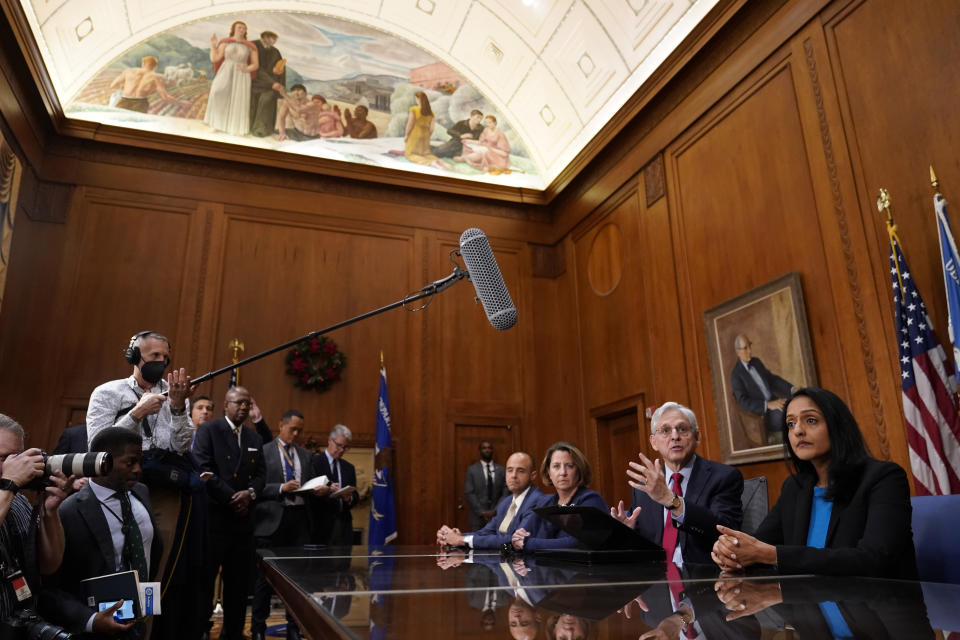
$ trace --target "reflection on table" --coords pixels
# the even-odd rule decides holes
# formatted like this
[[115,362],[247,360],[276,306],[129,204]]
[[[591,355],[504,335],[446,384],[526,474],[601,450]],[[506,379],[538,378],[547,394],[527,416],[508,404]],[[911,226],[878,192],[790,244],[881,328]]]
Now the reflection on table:
[[513,638],[517,639],[628,638],[871,638],[934,638],[931,615],[938,629],[960,631],[960,608],[943,606],[945,602],[960,603],[960,586],[861,578],[829,578],[805,576],[720,575],[715,566],[687,566],[667,572],[663,562],[591,566],[550,563],[531,557],[506,558],[494,553],[438,554],[430,547],[387,547],[372,551],[360,548],[318,551],[280,549],[267,552],[261,566],[311,638]]

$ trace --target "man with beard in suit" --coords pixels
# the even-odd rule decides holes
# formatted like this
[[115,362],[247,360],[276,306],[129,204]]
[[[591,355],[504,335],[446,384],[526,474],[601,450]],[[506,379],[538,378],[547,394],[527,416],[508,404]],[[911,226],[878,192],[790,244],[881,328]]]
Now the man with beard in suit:
[[226,392],[223,417],[201,425],[197,431],[193,454],[206,486],[209,500],[210,561],[204,587],[208,596],[205,601],[212,603],[214,584],[218,570],[222,570],[224,619],[220,639],[225,640],[241,640],[248,592],[248,579],[254,563],[254,523],[251,506],[264,489],[265,471],[261,437],[252,429],[244,425],[252,404],[249,392],[244,387],[236,386]]
[[496,515],[481,528],[475,532],[462,533],[457,529],[444,525],[437,531],[437,543],[443,547],[465,546],[476,549],[484,548],[499,549],[505,544],[510,543],[513,533],[525,516],[535,508],[543,505],[549,497],[532,485],[537,473],[532,456],[524,452],[515,452],[507,459],[506,470],[506,484],[509,494],[497,506]]
[[[329,479],[330,495],[318,499],[315,511],[315,539],[318,543],[333,546],[352,546],[353,533],[351,509],[360,500],[356,490],[356,473],[354,465],[342,458],[343,454],[348,450],[352,439],[352,433],[349,428],[342,424],[337,424],[329,434],[327,450],[313,456],[312,464],[314,477],[324,475]],[[345,492],[333,496],[343,488],[349,488]]]
[[91,443],[92,451],[109,451],[113,460],[112,470],[107,475],[95,477],[81,490],[64,501],[60,508],[60,516],[64,527],[65,547],[63,562],[54,577],[46,582],[40,600],[40,608],[45,618],[62,626],[72,633],[92,632],[98,636],[114,636],[135,637],[133,620],[123,625],[112,618],[119,604],[99,612],[87,604],[85,590],[82,580],[126,570],[138,570],[140,581],[149,581],[158,572],[161,547],[147,487],[139,482],[142,456],[141,435],[124,427],[109,427],[100,431]]
[[[311,493],[297,493],[301,486],[314,477],[311,462],[311,452],[297,444],[304,425],[304,417],[297,409],[290,409],[281,417],[278,437],[264,444],[263,453],[266,473],[264,489],[254,508],[255,533],[257,548],[299,547],[310,542],[308,502]],[[263,640],[270,609],[270,599],[272,591],[263,574],[258,572],[255,587],[251,621],[252,640]],[[290,640],[296,640],[301,636],[296,623],[288,611],[286,637]],[[322,497],[329,493],[329,485],[313,489],[312,495]]]

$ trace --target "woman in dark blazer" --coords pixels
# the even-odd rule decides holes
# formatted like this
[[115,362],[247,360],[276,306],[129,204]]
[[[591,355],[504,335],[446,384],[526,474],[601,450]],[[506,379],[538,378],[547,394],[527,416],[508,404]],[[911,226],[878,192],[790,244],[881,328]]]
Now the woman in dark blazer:
[[778,501],[753,536],[721,526],[716,527],[722,534],[714,545],[712,559],[724,570],[734,570],[757,564],[774,565],[781,574],[810,573],[828,575],[851,575],[909,579],[918,577],[912,536],[910,491],[906,473],[899,465],[874,459],[869,454],[854,417],[840,398],[826,390],[808,387],[796,391],[786,405],[782,429],[785,452],[795,471],[785,480]]
[[[547,486],[553,486],[557,492],[554,496],[545,502],[542,506],[594,506],[607,514],[608,508],[601,495],[587,487],[593,477],[590,465],[582,451],[571,443],[560,441],[553,444],[548,450],[541,464],[540,473],[543,483]],[[576,539],[534,513],[529,513],[512,536],[512,546],[518,550],[552,549],[577,547],[578,543]]]

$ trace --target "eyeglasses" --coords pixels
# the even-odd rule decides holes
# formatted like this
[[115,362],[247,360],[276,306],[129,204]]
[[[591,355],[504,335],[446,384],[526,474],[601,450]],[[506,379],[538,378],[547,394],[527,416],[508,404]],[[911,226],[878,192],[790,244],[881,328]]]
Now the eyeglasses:
[[350,446],[345,440],[341,443],[331,438],[329,441],[339,449],[341,449],[345,451],[349,450]]
[[252,402],[248,400],[236,401],[232,400],[227,402],[227,404],[233,404],[242,407],[247,407],[249,408],[252,404]]
[[686,437],[690,435],[693,430],[691,426],[687,424],[682,424],[671,427],[659,427],[654,431],[658,436],[665,437],[670,437],[675,430],[681,437]]

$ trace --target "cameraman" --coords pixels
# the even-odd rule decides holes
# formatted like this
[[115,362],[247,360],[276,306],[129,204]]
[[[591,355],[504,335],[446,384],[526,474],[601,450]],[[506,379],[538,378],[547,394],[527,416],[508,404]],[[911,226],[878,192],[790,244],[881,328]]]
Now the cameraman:
[[17,422],[4,414],[0,414],[0,563],[0,621],[6,620],[18,611],[31,609],[35,601],[35,595],[40,586],[40,574],[49,575],[56,571],[61,563],[65,546],[64,533],[57,509],[67,495],[66,489],[73,478],[66,478],[60,473],[50,477],[51,485],[42,490],[35,512],[33,506],[19,491],[33,480],[43,476],[45,467],[44,459],[39,449],[33,448],[24,451],[24,431]]

